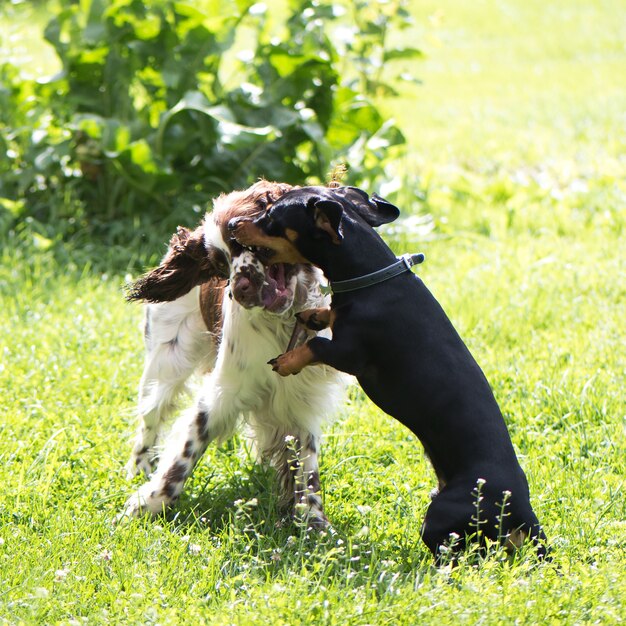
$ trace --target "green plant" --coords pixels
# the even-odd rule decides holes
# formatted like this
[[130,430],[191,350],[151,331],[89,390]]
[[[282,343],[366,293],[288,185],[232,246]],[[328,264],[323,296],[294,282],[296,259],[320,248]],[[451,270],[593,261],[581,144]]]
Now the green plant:
[[[348,180],[353,183],[379,182],[387,176],[394,153],[390,148],[404,144],[404,136],[393,123],[387,121],[370,99],[372,81],[355,84],[352,76],[340,76],[339,65],[355,58],[359,67],[377,44],[390,61],[391,57],[381,29],[363,34],[368,44],[343,48],[340,53],[331,38],[331,25],[337,25],[342,13],[333,3],[310,0],[289,0],[286,20],[280,22],[251,0],[204,3],[206,12],[189,2],[170,0],[84,0],[78,3],[64,2],[45,28],[45,37],[54,48],[62,64],[62,72],[46,81],[25,81],[11,65],[0,68],[5,86],[0,92],[2,140],[0,197],[14,202],[22,199],[21,212],[48,226],[48,236],[99,226],[107,235],[115,234],[116,220],[146,216],[166,219],[202,210],[208,198],[224,190],[245,186],[260,176],[293,183],[323,182],[333,163],[346,160],[350,165]],[[394,21],[385,17],[385,32]]]
[[407,46],[396,43],[397,36],[415,25],[406,0],[355,0],[349,4],[352,24],[352,29],[343,29],[344,34],[345,56],[354,62],[357,73],[351,84],[359,92],[371,95],[386,96],[399,96],[397,85],[404,81],[419,82],[413,74],[404,67],[395,67],[394,61],[413,61],[423,56],[422,51],[414,46]]

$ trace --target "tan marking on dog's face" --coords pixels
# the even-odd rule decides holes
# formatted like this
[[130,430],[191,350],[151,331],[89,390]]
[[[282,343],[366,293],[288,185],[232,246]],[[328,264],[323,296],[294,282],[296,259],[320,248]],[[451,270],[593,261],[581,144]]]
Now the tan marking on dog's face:
[[287,228],[286,230],[285,228],[285,236],[288,240],[290,242],[295,244],[295,243],[298,239],[299,235],[298,232],[292,229]]
[[310,261],[303,256],[292,243],[285,239],[277,237],[268,237],[268,241],[261,245],[274,251],[275,253],[270,260],[271,263],[305,264],[310,264]]
[[266,234],[251,221],[245,221],[241,220],[237,225],[234,231],[234,238],[241,244],[245,246],[255,246],[264,247],[274,251],[275,254],[270,259],[270,263],[285,263],[293,264],[304,263],[309,265],[310,261],[303,257],[291,241],[282,237],[273,237]]

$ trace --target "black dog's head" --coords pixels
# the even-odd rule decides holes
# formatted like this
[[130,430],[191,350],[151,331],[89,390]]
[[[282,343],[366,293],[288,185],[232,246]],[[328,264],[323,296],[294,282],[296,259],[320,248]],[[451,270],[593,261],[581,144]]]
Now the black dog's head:
[[398,208],[374,193],[371,198],[364,190],[353,187],[328,188],[324,187],[304,187],[287,192],[256,220],[234,219],[229,222],[229,227],[240,244],[261,250],[271,263],[319,263],[320,250],[328,246],[341,245],[345,229],[349,224],[374,227],[394,221],[399,215]]

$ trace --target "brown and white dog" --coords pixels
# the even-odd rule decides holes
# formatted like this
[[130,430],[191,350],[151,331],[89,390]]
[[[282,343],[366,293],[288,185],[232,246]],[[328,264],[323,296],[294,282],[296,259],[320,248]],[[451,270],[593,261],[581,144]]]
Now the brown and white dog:
[[[233,240],[226,225],[235,217],[256,217],[292,187],[262,180],[246,190],[217,197],[213,209],[194,232],[179,227],[161,264],[129,287],[128,299],[147,301],[145,316],[146,359],[139,391],[139,427],[126,471],[129,478],[141,472],[151,477],[128,500],[119,518],[161,513],[177,500],[188,477],[211,441],[228,439],[242,422],[248,423],[261,459],[271,462],[278,472],[282,503],[293,505],[295,513],[309,525],[323,527],[327,525],[320,495],[318,451],[323,419],[334,411],[342,398],[345,378],[335,370],[324,366],[307,369],[302,376],[286,378],[275,376],[266,362],[293,342],[296,312],[329,304],[320,289],[320,272],[305,264],[265,266],[254,253]],[[173,411],[194,372],[203,375],[193,409],[183,412],[176,422],[159,456],[155,446],[161,428]]]

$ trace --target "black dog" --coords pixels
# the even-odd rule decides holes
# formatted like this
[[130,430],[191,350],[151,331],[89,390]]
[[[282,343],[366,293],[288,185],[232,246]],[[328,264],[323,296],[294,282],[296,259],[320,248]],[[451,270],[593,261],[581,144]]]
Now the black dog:
[[228,226],[242,245],[259,247],[274,262],[310,262],[321,268],[333,287],[332,309],[304,312],[301,320],[313,327],[331,324],[333,340],[318,337],[270,362],[279,375],[297,374],[304,366],[320,362],[355,375],[367,395],[386,412],[396,418],[417,435],[434,466],[439,482],[439,493],[433,498],[422,527],[422,538],[439,562],[450,549],[454,555],[472,538],[484,546],[484,538],[502,542],[511,551],[530,536],[541,558],[546,554],[546,538],[531,507],[526,477],[518,462],[505,422],[486,378],[437,301],[418,277],[409,272],[410,260],[398,260],[372,227],[393,221],[400,215],[397,208],[376,195],[371,198],[359,188],[305,187],[286,193],[263,215],[254,221],[234,220]]

